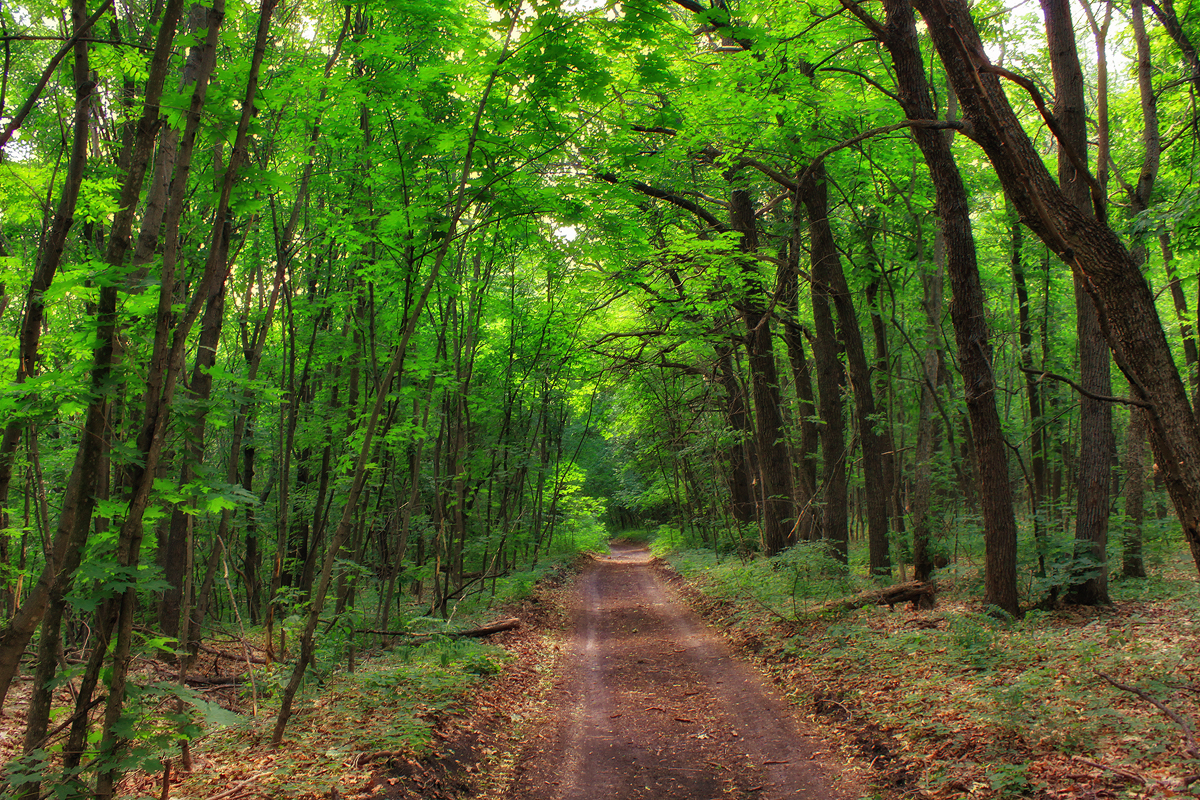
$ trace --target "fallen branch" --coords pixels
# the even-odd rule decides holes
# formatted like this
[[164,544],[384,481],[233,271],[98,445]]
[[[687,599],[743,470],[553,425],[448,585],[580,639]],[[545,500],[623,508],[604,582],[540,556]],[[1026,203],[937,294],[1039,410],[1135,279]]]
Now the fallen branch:
[[1105,764],[1080,756],[1072,756],[1072,760],[1093,768],[1111,772],[1116,775],[1130,782],[1139,784],[1143,786],[1147,786],[1151,784],[1146,778],[1137,773],[1125,768]]
[[267,770],[256,774],[244,780],[217,794],[211,796],[208,800],[223,800],[223,798],[229,798],[239,793],[248,785],[257,780],[269,774]]
[[372,762],[380,760],[403,759],[411,757],[411,751],[399,750],[382,750],[373,752],[360,752],[349,757],[345,763],[349,767],[353,769],[358,769]]
[[223,658],[233,661],[248,662],[254,664],[265,665],[268,663],[266,659],[249,655],[231,654],[203,644],[198,642],[198,648],[202,651],[217,656],[218,659]]
[[936,591],[933,584],[921,581],[910,581],[878,589],[867,590],[852,597],[830,601],[814,608],[817,613],[835,610],[847,611],[871,605],[887,605],[893,608],[897,603],[910,602],[915,609],[925,600],[932,601]]
[[1116,688],[1135,695],[1157,708],[1165,715],[1179,726],[1183,732],[1186,743],[1185,752],[1194,759],[1200,759],[1200,746],[1197,742],[1194,731],[1190,722],[1176,711],[1144,690],[1134,686],[1121,683],[1105,673],[1096,670],[1097,675]]
[[407,631],[386,631],[371,629],[355,629],[355,633],[363,633],[386,636],[398,636],[407,638],[406,644],[416,644],[431,641],[439,637],[460,638],[481,638],[500,632],[517,628],[522,624],[519,618],[509,618],[472,629],[460,631],[450,631],[442,633],[415,633]]
[[246,682],[249,678],[248,674],[231,676],[193,677],[190,676],[185,679],[185,683],[190,686],[204,686],[219,687],[234,686]]

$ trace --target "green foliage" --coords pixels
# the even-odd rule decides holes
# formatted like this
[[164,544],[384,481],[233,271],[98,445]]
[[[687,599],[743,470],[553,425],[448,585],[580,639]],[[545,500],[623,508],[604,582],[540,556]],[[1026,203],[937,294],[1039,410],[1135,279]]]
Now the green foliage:
[[747,560],[723,559],[709,550],[691,550],[669,551],[672,563],[684,576],[702,581],[707,590],[720,597],[748,599],[760,608],[780,617],[796,619],[820,603],[866,587],[866,582],[849,574],[823,542],[808,542],[795,545],[773,558],[753,557]]

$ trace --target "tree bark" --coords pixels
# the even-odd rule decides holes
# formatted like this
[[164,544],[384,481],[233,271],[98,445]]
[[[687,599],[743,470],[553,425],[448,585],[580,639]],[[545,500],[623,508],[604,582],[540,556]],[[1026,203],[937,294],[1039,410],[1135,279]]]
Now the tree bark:
[[[171,299],[165,291],[160,299],[154,347],[147,375],[143,414],[137,440],[141,463],[131,466],[128,483],[131,488],[126,515],[118,537],[117,558],[121,567],[135,571],[139,565],[144,516],[163,449],[178,376],[182,370],[188,336],[200,312],[227,277],[228,266],[223,256],[226,251],[222,239],[230,235],[229,208],[233,185],[244,157],[249,125],[258,86],[258,72],[265,53],[267,29],[274,8],[273,0],[264,0],[260,10],[259,26],[233,149],[221,184],[204,271],[185,310],[170,334]],[[130,586],[121,594],[108,700],[104,717],[104,734],[100,744],[101,757],[109,760],[97,779],[96,796],[99,800],[112,796],[121,773],[117,757],[124,744],[117,727],[125,699],[137,597],[136,586]],[[177,255],[178,218],[169,211],[167,251],[163,258],[164,287],[173,284],[174,265]],[[173,200],[183,201],[173,192]]]
[[[966,191],[946,134],[917,126],[912,133],[927,163],[936,192],[936,206],[947,248],[947,269],[951,283],[951,310],[970,423],[985,538],[985,603],[1013,615],[1020,614],[1016,577],[1016,528],[1008,469],[1008,456],[996,404],[992,354],[985,314],[984,297],[980,281]],[[886,29],[866,18],[867,23],[880,36],[894,61],[900,102],[909,119],[931,119],[936,118],[919,48],[912,8],[907,0],[886,0]],[[954,84],[961,103],[965,89]]]
[[823,162],[808,167],[805,172],[811,178],[798,189],[808,215],[811,245],[813,250],[813,281],[823,283],[823,289],[837,312],[839,338],[844,348],[854,399],[862,450],[862,465],[866,487],[865,501],[868,526],[869,568],[872,575],[891,575],[888,535],[887,488],[884,480],[882,439],[876,429],[876,411],[870,373],[858,320],[828,218],[828,201]]
[[1147,577],[1143,554],[1143,538],[1145,471],[1144,447],[1147,431],[1147,417],[1144,409],[1134,408],[1130,410],[1130,419],[1126,434],[1124,461],[1125,484],[1124,497],[1124,509],[1125,515],[1121,538],[1122,542],[1122,576],[1129,578],[1143,578]]
[[[1077,321],[1077,343],[1081,385],[1087,393],[1080,397],[1080,447],[1076,487],[1075,560],[1078,567],[1073,570],[1064,598],[1071,602],[1090,605],[1108,603],[1106,554],[1113,444],[1111,405],[1093,396],[1111,396],[1110,359],[1095,303],[1087,292],[1080,276],[1074,278]],[[1062,132],[1058,142],[1058,179],[1064,194],[1084,216],[1093,216],[1092,199],[1085,174],[1087,161],[1087,121],[1082,70],[1079,61],[1069,0],[1042,0],[1055,93],[1054,112]]]
[[1106,337],[1120,368],[1135,387],[1135,399],[1149,405],[1152,446],[1198,569],[1200,565],[1200,433],[1157,313],[1151,289],[1117,235],[1105,223],[1085,217],[1059,190],[1021,127],[974,28],[967,6],[960,0],[914,0],[928,23],[928,29],[961,103],[975,139],[985,151],[1005,189],[1032,230],[1083,278],[1083,283],[1099,309]]
[[[60,197],[43,244],[28,291],[19,337],[19,355],[15,383],[21,383],[35,372],[45,308],[44,294],[49,288],[60,265],[68,234],[74,222],[74,213],[86,167],[91,101],[94,85],[90,79],[88,44],[77,38],[73,47],[74,59],[72,78],[76,91],[76,102],[72,119],[71,151]],[[46,564],[26,599],[0,634],[0,709],[2,707],[24,651],[45,612],[51,589],[59,570],[59,564],[50,559]],[[0,444],[0,508],[7,506],[13,459],[27,421],[17,416],[7,422]],[[71,0],[72,25],[78,35],[87,20],[85,0]],[[69,520],[64,527],[60,522],[64,540],[55,542],[53,553],[65,552],[67,539],[74,526]]]
[[[849,542],[848,456],[845,440],[842,392],[844,381],[844,369],[840,358],[841,350],[834,323],[827,275],[829,268],[829,241],[816,241],[814,228],[810,224],[811,290],[814,336],[812,344],[816,373],[820,416],[823,424],[820,429],[823,491],[819,493],[823,504],[821,527],[824,540],[829,542],[833,556],[843,564],[848,564]],[[798,191],[795,203],[807,206]]]
[[[761,482],[762,544],[766,555],[774,555],[795,542],[796,511],[790,447],[784,430],[782,404],[770,319],[754,267],[747,264],[739,305],[745,329],[755,421],[756,444]],[[731,227],[740,234],[741,253],[754,254],[758,249],[758,240],[753,206],[749,192],[736,187],[731,193],[730,208]]]
[[934,559],[930,546],[932,535],[933,462],[935,454],[937,416],[936,412],[941,356],[943,294],[946,253],[944,234],[940,226],[935,235],[933,270],[925,268],[921,275],[923,292],[926,328],[916,450],[914,461],[915,477],[911,512],[912,520],[914,580],[929,581],[934,568]]

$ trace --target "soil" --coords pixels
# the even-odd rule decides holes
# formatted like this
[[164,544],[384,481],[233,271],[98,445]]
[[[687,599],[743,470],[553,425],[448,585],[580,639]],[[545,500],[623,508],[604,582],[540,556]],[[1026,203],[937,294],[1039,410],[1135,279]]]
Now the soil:
[[729,648],[682,603],[652,569],[650,555],[643,547],[617,544],[608,558],[598,558],[582,572],[572,597],[570,629],[562,673],[546,706],[546,718],[530,726],[505,797],[518,800],[708,798],[791,798],[849,800],[866,795],[861,778],[845,764],[836,746],[824,739],[748,665],[734,657]]

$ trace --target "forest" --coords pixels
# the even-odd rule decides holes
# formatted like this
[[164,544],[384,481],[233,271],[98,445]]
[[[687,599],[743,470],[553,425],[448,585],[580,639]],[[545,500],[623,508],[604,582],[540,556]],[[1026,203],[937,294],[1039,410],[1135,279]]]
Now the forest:
[[[604,552],[610,538],[645,541],[708,591],[794,626],[854,593],[916,586],[912,603],[991,640],[1069,615],[1120,627],[1122,602],[1169,599],[1177,649],[1145,648],[1162,680],[1137,686],[1081,660],[1151,717],[1183,794],[1200,787],[1195,629],[1200,543],[1200,245],[1199,8],[1168,0],[515,0],[25,0],[0,6],[0,683],[6,791],[14,798],[138,796],[134,779],[191,767],[191,744],[251,714],[259,747],[284,749],[333,675],[396,648],[486,679],[509,658],[455,635],[533,597],[581,553]],[[983,789],[921,796],[1034,796],[1029,772],[993,774]],[[236,702],[211,693],[201,663],[239,672]]]

